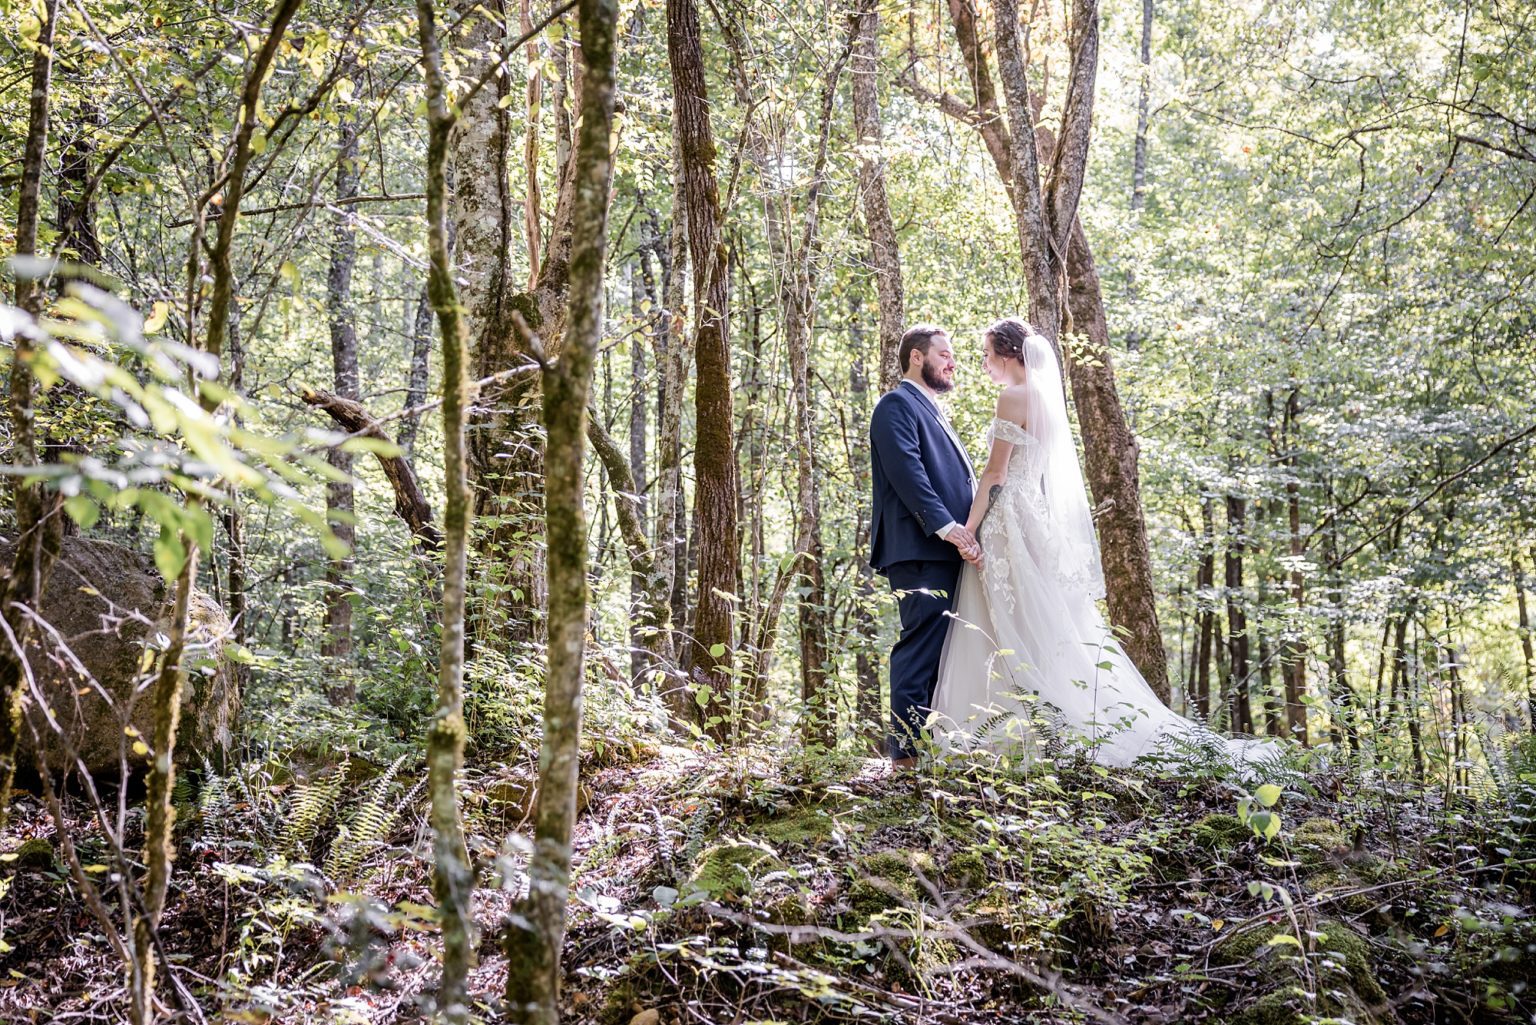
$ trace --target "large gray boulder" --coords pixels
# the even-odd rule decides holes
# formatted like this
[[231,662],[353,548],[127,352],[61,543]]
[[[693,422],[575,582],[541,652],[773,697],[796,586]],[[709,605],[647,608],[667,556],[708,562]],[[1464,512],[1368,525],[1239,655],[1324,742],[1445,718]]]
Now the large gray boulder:
[[[40,734],[42,754],[55,772],[72,764],[67,753],[71,745],[93,777],[116,778],[124,756],[131,770],[146,767],[147,758],[133,751],[136,737],[149,744],[153,737],[151,694],[161,651],[168,640],[171,591],[149,558],[113,542],[68,536],[47,584],[39,612],[49,627],[35,630],[27,651],[34,677],[54,720],[28,694],[18,764],[31,765],[39,749],[32,732]],[[199,764],[204,757],[218,759],[231,743],[239,699],[236,677],[224,656],[231,623],[216,601],[196,590],[190,603],[188,643],[184,663],[188,669],[176,749],[178,763]],[[0,568],[10,566],[13,545],[0,545]]]

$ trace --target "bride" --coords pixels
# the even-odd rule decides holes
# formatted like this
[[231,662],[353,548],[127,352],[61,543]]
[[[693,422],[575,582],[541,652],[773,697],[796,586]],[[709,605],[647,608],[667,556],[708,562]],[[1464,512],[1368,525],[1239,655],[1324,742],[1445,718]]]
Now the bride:
[[1124,653],[1094,603],[1105,594],[1099,549],[1065,407],[1060,371],[1052,345],[1022,320],[1012,317],[993,324],[984,334],[984,366],[990,378],[1002,387],[988,434],[989,455],[966,526],[984,548],[981,563],[964,567],[945,643],[929,724],[941,747],[1032,750],[1036,731],[1087,749],[1102,765],[1125,766],[1145,755],[1171,754],[1179,746],[1215,747],[1238,764],[1275,753],[1271,743],[1226,740],[1166,707]]

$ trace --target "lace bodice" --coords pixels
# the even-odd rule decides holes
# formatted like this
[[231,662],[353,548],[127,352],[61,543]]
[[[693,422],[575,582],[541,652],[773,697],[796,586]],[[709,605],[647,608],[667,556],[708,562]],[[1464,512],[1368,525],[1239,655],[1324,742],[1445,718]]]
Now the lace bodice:
[[1041,475],[1044,450],[1037,438],[1017,423],[994,417],[986,431],[986,445],[989,452],[994,441],[1001,440],[1012,445],[1009,462],[1009,470],[1005,490],[1025,490],[1038,494],[1041,490]]

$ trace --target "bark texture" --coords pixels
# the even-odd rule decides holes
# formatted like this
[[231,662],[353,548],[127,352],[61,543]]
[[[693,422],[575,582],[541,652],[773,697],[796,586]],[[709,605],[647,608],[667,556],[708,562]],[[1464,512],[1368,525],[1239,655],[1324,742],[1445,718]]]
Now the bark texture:
[[[422,491],[411,460],[406,454],[392,455],[381,453],[377,457],[380,467],[389,481],[395,496],[395,512],[408,527],[413,538],[428,552],[435,553],[441,549],[443,537],[434,523],[431,505]],[[324,391],[306,390],[303,394],[303,401],[326,412],[341,429],[355,436],[388,443],[389,439],[382,424],[359,402]]]
[[426,87],[428,134],[426,177],[430,296],[442,339],[445,506],[442,617],[437,706],[426,740],[434,864],[433,890],[439,905],[444,952],[437,1012],[450,1024],[468,1021],[470,1010],[466,979],[475,957],[476,932],[471,906],[474,881],[467,850],[456,785],[463,758],[465,727],[462,713],[465,636],[467,549],[471,512],[465,433],[468,399],[468,333],[449,255],[446,165],[455,118],[446,94],[432,0],[417,0],[417,11]]
[[[45,492],[40,483],[19,479],[14,490],[17,541],[8,576],[0,587],[0,612],[8,635],[0,643],[0,828],[7,823],[22,718],[23,684],[27,674],[25,646],[33,629],[27,611],[38,606],[62,540],[62,513],[57,492]],[[43,20],[33,53],[27,137],[24,146],[16,232],[16,255],[35,256],[39,221],[39,203],[48,140],[54,35],[57,21],[57,0],[50,0],[43,7]],[[9,393],[13,464],[31,467],[39,462],[34,423],[35,382],[31,366],[35,356],[34,339],[25,329],[15,336]],[[42,311],[43,292],[40,283],[18,273],[15,304],[36,318]]]
[[[694,522],[698,533],[697,574],[689,663],[698,679],[709,684],[716,694],[730,694],[734,643],[731,595],[736,591],[739,567],[737,489],[730,369],[728,271],[715,169],[715,144],[710,119],[697,8],[693,0],[668,0],[668,45],[693,273],[695,322],[696,421]],[[725,735],[729,724],[721,723],[716,735]]]
[[506,995],[511,1020],[535,1025],[553,1025],[559,1018],[560,964],[570,877],[571,837],[576,818],[583,673],[588,604],[586,515],[582,498],[587,408],[594,361],[602,331],[606,229],[612,168],[610,142],[613,119],[617,0],[581,0],[578,10],[584,64],[579,140],[572,160],[574,188],[570,301],[565,342],[558,362],[545,374],[543,415],[549,451],[545,495],[545,529],[548,545],[549,639],[539,783],[529,890],[505,932],[509,967]]
[[[360,398],[356,327],[351,283],[357,253],[355,214],[350,203],[358,194],[360,176],[358,158],[358,123],[345,119],[339,124],[335,185],[336,211],[333,215],[331,252],[327,280],[327,295],[334,391],[339,398],[356,401]],[[327,453],[329,463],[348,478],[327,484],[327,508],[333,534],[348,547],[347,554],[328,559],[326,573],[326,634],[321,654],[345,661],[351,655],[352,607],[348,592],[353,565],[352,551],[356,540],[351,453],[337,446]],[[333,675],[327,692],[333,703],[349,703],[356,694],[349,673],[342,669]]]
[[903,281],[894,223],[887,194],[878,89],[879,47],[878,0],[857,0],[851,19],[852,47],[850,74],[852,81],[853,117],[859,163],[859,188],[864,229],[869,245],[877,295],[879,335],[879,382],[882,393],[898,386],[902,372],[897,360],[905,319]]

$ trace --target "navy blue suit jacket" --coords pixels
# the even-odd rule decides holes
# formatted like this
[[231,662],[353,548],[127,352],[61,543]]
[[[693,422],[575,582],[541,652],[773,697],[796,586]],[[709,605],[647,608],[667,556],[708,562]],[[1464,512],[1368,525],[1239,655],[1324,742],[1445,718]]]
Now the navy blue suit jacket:
[[882,573],[893,563],[916,560],[960,560],[958,550],[933,532],[950,522],[965,523],[974,497],[970,468],[945,429],[933,405],[911,385],[901,385],[879,399],[871,419],[871,445],[873,500],[870,565]]

